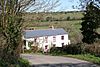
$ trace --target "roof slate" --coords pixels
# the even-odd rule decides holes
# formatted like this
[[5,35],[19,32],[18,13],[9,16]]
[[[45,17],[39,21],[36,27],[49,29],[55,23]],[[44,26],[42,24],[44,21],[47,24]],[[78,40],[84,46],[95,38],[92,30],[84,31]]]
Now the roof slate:
[[25,30],[24,33],[24,37],[27,38],[42,37],[43,36],[53,36],[66,34],[68,33],[63,29],[61,28],[59,29],[52,29],[40,30]]

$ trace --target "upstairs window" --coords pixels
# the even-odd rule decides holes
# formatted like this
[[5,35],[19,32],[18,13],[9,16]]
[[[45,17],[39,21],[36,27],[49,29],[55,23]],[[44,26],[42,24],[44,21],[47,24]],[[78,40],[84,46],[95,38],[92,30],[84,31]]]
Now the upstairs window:
[[48,37],[45,37],[45,42],[48,43]]
[[37,40],[37,38],[35,38],[34,41],[35,43]]
[[53,36],[53,42],[56,42],[56,38],[57,37]]
[[64,36],[61,36],[61,40],[64,40]]

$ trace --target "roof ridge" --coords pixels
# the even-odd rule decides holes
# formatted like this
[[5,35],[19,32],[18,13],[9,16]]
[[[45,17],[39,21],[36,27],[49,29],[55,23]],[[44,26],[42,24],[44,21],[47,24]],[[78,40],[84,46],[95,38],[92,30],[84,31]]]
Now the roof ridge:
[[62,28],[56,28],[54,29],[42,29],[30,30],[23,30],[26,31],[32,31],[43,30],[56,30],[61,29],[65,30]]
[[51,36],[60,35],[67,34],[67,32],[62,28],[57,28],[59,29],[55,29],[51,30],[53,29],[40,30],[32,30],[24,31],[24,36],[27,38],[34,37],[39,36],[37,37],[44,36]]

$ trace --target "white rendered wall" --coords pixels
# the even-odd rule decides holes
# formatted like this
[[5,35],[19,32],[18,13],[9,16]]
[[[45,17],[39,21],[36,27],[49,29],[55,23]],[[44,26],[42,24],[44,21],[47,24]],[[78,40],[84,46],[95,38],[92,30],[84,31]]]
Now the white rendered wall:
[[[45,37],[41,37],[37,38],[37,42],[39,43],[39,47],[42,48],[43,47],[44,49],[46,44],[47,45],[50,47],[54,45],[52,44],[55,44],[55,47],[62,47],[62,43],[64,43],[64,45],[68,45],[69,40],[68,39],[68,34],[65,34],[63,35],[50,36],[45,36],[48,37],[47,42],[48,40],[47,44],[46,41]],[[54,37],[56,37],[56,41],[54,43],[53,38]],[[64,40],[61,39],[61,36],[64,36]]]
[[[68,34],[66,34],[62,35],[51,36],[37,37],[36,43],[37,41],[39,44],[39,46],[37,47],[44,49],[46,45],[48,45],[48,49],[54,45],[52,44],[55,44],[55,47],[62,47],[62,43],[64,43],[64,45],[68,45],[69,39],[68,38]],[[30,41],[34,41],[34,38],[28,38],[30,39],[25,39],[26,41],[26,48],[29,49],[30,49],[28,46],[28,42]],[[55,42],[53,41],[53,37],[56,37],[55,40],[56,38]],[[61,39],[61,36],[64,36],[64,40]],[[47,43],[45,37],[49,37],[47,39]]]

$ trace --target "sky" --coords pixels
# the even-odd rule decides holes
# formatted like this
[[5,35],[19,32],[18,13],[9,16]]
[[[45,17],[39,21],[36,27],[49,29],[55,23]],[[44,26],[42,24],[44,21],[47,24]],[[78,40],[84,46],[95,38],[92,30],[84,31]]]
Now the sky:
[[[76,11],[80,9],[76,8],[76,6],[79,6],[79,0],[60,0],[60,4],[61,2],[60,6],[56,7],[54,11]],[[72,8],[73,4],[75,8],[75,9]]]
[[[65,11],[78,11],[80,9],[76,8],[77,5],[78,7],[80,3],[79,0],[59,0],[60,5],[58,6],[52,10],[51,11],[56,12],[60,11],[58,12]],[[76,7],[73,9],[72,6]],[[32,9],[34,7],[29,8]],[[29,9],[29,11],[30,11],[30,10]]]

